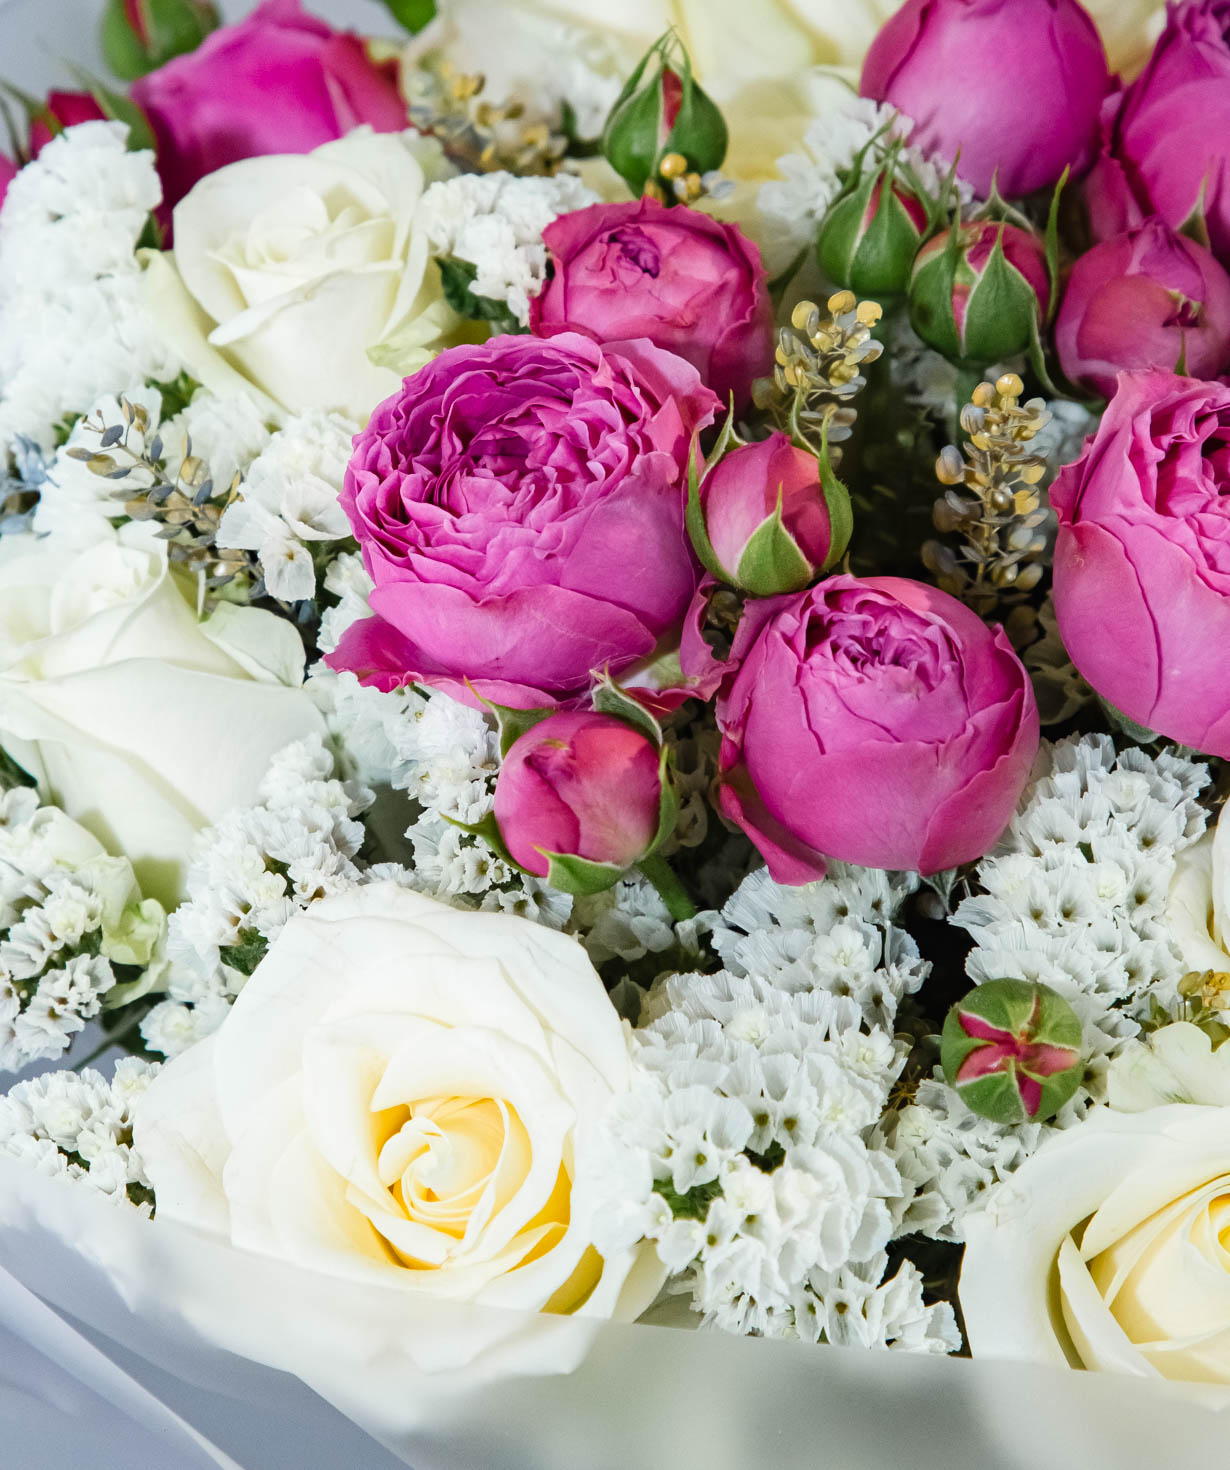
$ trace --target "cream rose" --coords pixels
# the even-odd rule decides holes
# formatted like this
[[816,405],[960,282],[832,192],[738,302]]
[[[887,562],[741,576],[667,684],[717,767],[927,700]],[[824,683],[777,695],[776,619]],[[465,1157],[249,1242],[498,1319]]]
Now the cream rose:
[[372,408],[448,342],[459,321],[443,300],[440,275],[423,234],[413,226],[425,187],[447,171],[437,144],[413,134],[378,134],[365,127],[307,154],[254,157],[224,167],[199,182],[174,209],[174,250],[146,255],[148,297],[169,342],[198,380],[219,393],[246,387],[270,415],[327,409],[364,421]]
[[[1178,855],[1167,903],[1166,917],[1169,931],[1189,972],[1230,972],[1230,860],[1230,824],[1224,809],[1215,827]],[[1225,1002],[1230,1007],[1230,993],[1226,993]]]
[[1112,1103],[1141,1111],[1102,1110],[1052,1140],[996,1191],[985,1209],[967,1218],[960,1296],[970,1346],[975,1356],[1027,1358],[1093,1369],[1230,1386],[1230,1107],[1230,1050],[1216,1051],[1198,1028],[1185,1022],[1162,1029],[1149,1045],[1137,1043],[1112,1064],[1108,1085]]
[[385,882],[332,897],[293,917],[244,988],[218,1032],[167,1065],[136,1109],[136,1142],[156,1193],[158,1221],[183,1221],[225,1233],[233,1244],[314,1271],[421,1297],[567,1314],[633,1317],[648,1305],[662,1278],[637,1251],[601,1258],[591,1244],[589,1211],[573,1182],[583,1168],[592,1126],[609,1099],[629,1086],[630,1063],[621,1025],[592,966],[576,941],[518,918],[458,910]]
[[0,566],[0,743],[38,779],[45,793],[113,852],[131,859],[143,892],[172,908],[178,899],[195,834],[234,805],[251,802],[274,752],[324,725],[321,716],[301,687],[304,649],[292,625],[268,612],[229,608],[202,623],[196,613],[197,582],[168,567],[164,545],[136,524],[84,553],[50,549],[35,538],[5,538]]

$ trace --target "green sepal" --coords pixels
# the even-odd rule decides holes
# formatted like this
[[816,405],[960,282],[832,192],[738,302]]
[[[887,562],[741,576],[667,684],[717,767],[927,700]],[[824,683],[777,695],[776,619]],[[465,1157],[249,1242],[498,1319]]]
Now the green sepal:
[[435,0],[383,0],[396,21],[412,34],[416,34],[421,31],[435,18],[437,11]]
[[1175,231],[1206,249],[1210,249],[1210,237],[1207,221],[1207,204],[1206,200],[1208,181],[1207,174],[1202,181],[1196,202],[1191,212]]
[[107,118],[126,124],[129,130],[128,151],[155,151],[156,143],[150,124],[141,109],[126,96],[109,88],[81,68],[68,62],[67,66],[83,90],[87,91]]
[[441,813],[445,821],[450,825],[485,842],[499,858],[508,864],[515,870],[522,873],[529,872],[513,859],[505,843],[493,812],[489,812],[480,822],[473,824],[466,823]]
[[609,672],[605,672],[592,691],[592,705],[595,712],[612,717],[636,729],[652,742],[655,748],[660,750],[663,745],[663,732],[658,722],[649,710],[612,680]]
[[616,865],[595,862],[573,855],[552,853],[542,848],[537,848],[548,861],[547,883],[552,887],[575,896],[588,896],[608,890],[621,878],[626,870]]
[[[688,491],[685,515],[685,525],[697,557],[708,572],[720,580],[731,582],[732,576],[721,564],[708,536],[700,495],[702,476],[697,466],[699,455],[699,431],[694,439],[688,458]],[[728,414],[713,449],[703,463],[704,476],[708,475],[732,445],[741,447],[744,442],[734,429],[735,412],[732,392]]]
[[1098,700],[1111,723],[1123,734],[1134,742],[1140,744],[1150,744],[1162,738],[1158,733],[1136,722],[1099,694]]
[[824,572],[837,565],[845,554],[853,534],[854,522],[852,503],[848,489],[836,476],[831,464],[828,446],[828,422],[825,418],[822,427],[821,453],[818,459],[819,473],[830,524],[830,548],[820,570]]
[[506,758],[514,742],[557,711],[555,707],[525,709],[503,706],[476,694],[481,704],[495,715],[499,729],[501,758]]
[[110,70],[122,80],[132,81],[151,72],[175,57],[195,50],[221,22],[213,5],[191,0],[140,0],[143,19],[148,30],[148,41],[143,41],[130,24],[123,0],[110,0],[101,20],[100,35],[103,54]]
[[763,521],[745,544],[735,576],[736,585],[753,597],[770,597],[803,590],[813,580],[816,570],[804,555],[785,526],[782,515],[782,493],[780,488],[774,512]]
[[962,354],[962,344],[952,308],[953,294],[957,278],[960,255],[958,227],[954,226],[949,232],[945,249],[929,258],[912,271],[908,292],[910,322],[917,335],[929,346],[951,361],[958,361]]
[[1002,226],[985,267],[972,286],[966,307],[963,355],[966,360],[977,363],[990,363],[1012,356],[1028,347],[1031,325],[1039,316],[1037,297],[1029,283],[1008,261],[1003,248],[1003,231]]
[[1050,295],[1046,320],[1048,326],[1053,320],[1059,307],[1059,216],[1062,194],[1070,176],[1070,166],[1066,166],[1054,189],[1048,213],[1044,239],[1044,244],[1050,289]]
[[670,775],[670,765],[671,755],[668,747],[663,746],[660,753],[659,770],[661,793],[658,827],[652,842],[641,860],[653,855],[674,832],[678,818],[679,804],[678,794]]

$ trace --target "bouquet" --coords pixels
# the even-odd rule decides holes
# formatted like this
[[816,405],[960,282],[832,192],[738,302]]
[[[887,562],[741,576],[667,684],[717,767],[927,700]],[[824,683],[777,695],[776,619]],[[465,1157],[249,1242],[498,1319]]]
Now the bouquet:
[[[205,0],[113,0],[102,21],[109,75],[39,98],[4,84],[9,149],[0,183],[0,1068],[0,1261],[37,1293],[148,1358],[194,1344],[292,1374],[400,1454],[449,1406],[535,1380],[567,1414],[599,1359],[612,1384],[660,1351],[738,1385],[724,1337],[786,1340],[791,1374],[832,1373],[891,1395],[883,1351],[1127,1373],[1222,1405],[1230,1380],[1230,818],[1221,826],[1230,733],[1230,4],[964,0],[691,7],[389,0],[388,36],[341,33],[291,0],[267,0],[228,25]],[[749,1369],[763,1407],[781,1357]]]

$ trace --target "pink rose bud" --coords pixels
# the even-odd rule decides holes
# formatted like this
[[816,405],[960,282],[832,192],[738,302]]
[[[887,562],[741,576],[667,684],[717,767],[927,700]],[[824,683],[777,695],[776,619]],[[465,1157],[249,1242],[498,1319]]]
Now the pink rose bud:
[[1039,723],[1030,680],[1001,628],[992,628],[955,598],[923,584],[891,577],[861,579],[836,574],[801,594],[748,603],[735,635],[731,658],[737,669],[718,698],[722,811],[746,830],[779,883],[804,883],[824,875],[826,857],[877,868],[934,873],[976,859],[989,851],[1011,818],[1038,749]]
[[1054,185],[1068,166],[1078,172],[1087,167],[1095,151],[1100,104],[1109,84],[1105,54],[1095,24],[1077,0],[909,0],[882,26],[865,59],[860,86],[861,94],[892,105],[915,124],[909,141],[929,152],[957,162],[959,173],[985,198],[996,181],[1004,198],[1017,198]]
[[1050,299],[1049,276],[1044,248],[1034,235],[1014,225],[992,220],[954,225],[951,231],[929,241],[917,254],[909,287],[910,322],[923,341],[953,361],[984,365],[1015,355],[1028,347],[1037,324],[1045,319]]
[[1189,0],[1168,7],[1167,24],[1143,72],[1125,90],[1106,127],[1108,166],[1089,184],[1094,222],[1099,234],[1135,204],[1143,214],[1157,214],[1176,230],[1197,231],[1222,263],[1230,267],[1230,0]]
[[644,338],[690,362],[725,404],[733,392],[739,408],[749,400],[752,382],[772,370],[772,309],[759,250],[734,225],[722,223],[694,210],[671,209],[647,197],[637,202],[595,205],[560,217],[542,235],[553,259],[553,277],[531,304],[530,329],[540,337],[577,330],[601,343]]
[[102,120],[107,116],[93,96],[84,92],[53,91],[49,92],[42,107],[31,115],[29,138],[30,157],[36,157],[54,136],[65,129],[89,121]]
[[[494,815],[503,842],[514,861],[526,870],[566,888],[568,874],[592,879],[587,891],[612,885],[624,871],[648,855],[659,837],[666,788],[661,755],[647,735],[616,718],[596,713],[559,713],[547,717],[513,742],[501,766],[494,795]],[[598,865],[607,872],[592,874],[572,863],[553,864],[556,858],[582,860],[582,864]]]
[[1054,1116],[1076,1092],[1084,1077],[1081,1022],[1069,1004],[1049,986],[1013,979],[1000,979],[981,984],[948,1012],[941,1037],[941,1063],[947,1080],[973,1112],[1004,1125],[1042,1121]]
[[699,488],[705,544],[697,545],[698,554],[726,581],[753,596],[767,597],[800,590],[815,580],[829,555],[830,521],[815,455],[794,446],[786,434],[776,431],[766,440],[732,449],[705,477]]
[[[672,30],[652,46],[635,69],[609,114],[602,138],[602,153],[636,196],[644,193],[647,185],[663,187],[662,161],[673,154],[684,160],[684,172],[703,174],[721,167],[729,143],[726,125],[719,108],[694,79],[689,55]],[[674,197],[669,188],[662,188],[668,201]]]
[[930,231],[931,209],[896,173],[895,153],[879,165],[862,163],[822,220],[816,247],[821,268],[830,280],[860,296],[881,299],[906,291],[915,257]]
[[111,0],[103,16],[101,35],[103,52],[108,65],[117,76],[129,81],[142,76],[179,55],[195,50],[220,21],[216,8],[209,0]]
[[177,203],[200,179],[230,163],[253,156],[308,152],[366,123],[379,132],[399,132],[407,126],[407,108],[399,92],[396,63],[373,65],[360,36],[339,32],[303,12],[298,0],[266,0],[240,23],[213,31],[198,48],[135,82],[131,96],[147,116],[154,134],[167,209]]
[[1074,665],[1096,691],[1133,723],[1202,752],[1230,759],[1230,472],[1230,386],[1154,371],[1121,374],[1116,392],[1079,459],[1061,470],[1050,492],[1059,523],[1054,562],[1054,604],[1060,635]]
[[1168,369],[1210,379],[1230,363],[1230,277],[1207,250],[1175,232],[1155,217],[1138,228],[1094,247],[1075,262],[1053,332],[1062,370],[1072,383],[1110,397],[1114,392],[1118,372],[1130,369]]

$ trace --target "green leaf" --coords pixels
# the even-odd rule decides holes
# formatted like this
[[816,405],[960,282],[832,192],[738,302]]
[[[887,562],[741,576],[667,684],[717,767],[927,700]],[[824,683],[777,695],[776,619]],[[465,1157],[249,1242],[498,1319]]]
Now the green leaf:
[[384,0],[393,17],[406,29],[414,35],[422,30],[435,18],[437,11],[435,0]]
[[843,482],[838,479],[833,470],[828,447],[828,423],[826,418],[822,427],[821,453],[818,459],[820,478],[830,522],[830,548],[820,570],[827,571],[839,563],[848,548],[854,529],[853,509],[849,492]]
[[506,304],[475,294],[471,288],[477,276],[477,267],[471,263],[452,257],[445,257],[437,260],[445,302],[459,315],[470,320],[489,322],[497,333],[521,333],[523,329]]
[[141,14],[147,33],[144,39],[131,23],[124,0],[110,0],[100,24],[100,36],[104,58],[113,73],[124,81],[134,80],[163,65],[174,57],[195,50],[220,21],[214,6],[199,0],[141,0]]
[[1107,716],[1116,728],[1134,742],[1140,744],[1149,744],[1161,738],[1158,733],[1136,722],[1099,694],[1098,700]]
[[657,749],[661,749],[663,744],[662,730],[656,719],[642,704],[613,681],[605,672],[593,690],[592,702],[595,712],[613,717],[636,729],[652,742]]
[[573,855],[550,853],[546,849],[538,848],[549,863],[547,879],[548,884],[560,891],[579,896],[588,896],[608,890],[621,878],[626,870],[620,866],[595,862]]
[[782,494],[780,488],[777,503],[771,516],[765,519],[749,539],[742,553],[736,573],[737,585],[752,596],[770,597],[801,590],[811,582],[816,570],[801,551],[790,532],[786,529],[782,516]]

